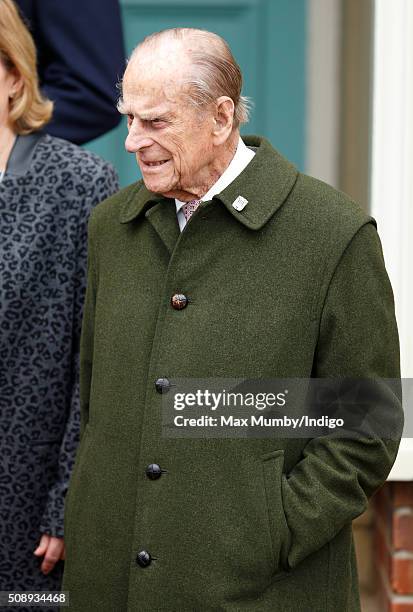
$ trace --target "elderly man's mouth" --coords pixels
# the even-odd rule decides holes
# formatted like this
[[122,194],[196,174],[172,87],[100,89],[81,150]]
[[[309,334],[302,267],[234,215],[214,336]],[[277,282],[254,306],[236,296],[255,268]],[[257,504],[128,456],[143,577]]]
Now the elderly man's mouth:
[[160,160],[158,161],[141,161],[142,165],[146,168],[154,168],[162,166],[171,160]]

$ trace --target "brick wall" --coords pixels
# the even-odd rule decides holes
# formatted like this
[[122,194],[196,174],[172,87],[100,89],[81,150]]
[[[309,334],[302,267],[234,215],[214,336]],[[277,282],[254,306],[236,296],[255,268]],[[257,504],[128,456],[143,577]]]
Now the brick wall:
[[379,612],[413,612],[413,482],[387,482],[374,497],[371,504],[373,511],[373,533],[374,543],[377,587]]

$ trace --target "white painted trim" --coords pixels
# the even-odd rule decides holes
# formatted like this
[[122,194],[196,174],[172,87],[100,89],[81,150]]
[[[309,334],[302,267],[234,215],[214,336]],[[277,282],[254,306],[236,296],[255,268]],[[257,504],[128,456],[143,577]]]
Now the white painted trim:
[[393,481],[409,481],[413,480],[413,438],[403,438],[401,443],[396,461],[388,477],[388,480]]
[[402,371],[404,377],[413,377],[413,335],[412,331],[413,293],[412,273],[413,257],[413,167],[413,3],[409,0],[376,0],[375,11],[374,73],[373,104],[371,210],[378,223],[387,268],[395,295],[397,316],[401,341]]
[[[374,71],[372,149],[371,204],[372,215],[376,218],[387,268],[395,294],[396,312],[400,334],[402,374],[405,378],[413,378],[413,332],[412,328],[413,298],[412,268],[413,264],[413,117],[413,2],[409,0],[376,0],[374,26]],[[413,439],[403,439],[398,458],[388,479],[394,480],[413,480]]]
[[340,79],[341,19],[341,0],[308,0],[306,73],[307,83],[307,98],[305,172],[325,181],[334,186],[338,186],[339,174],[339,155]]

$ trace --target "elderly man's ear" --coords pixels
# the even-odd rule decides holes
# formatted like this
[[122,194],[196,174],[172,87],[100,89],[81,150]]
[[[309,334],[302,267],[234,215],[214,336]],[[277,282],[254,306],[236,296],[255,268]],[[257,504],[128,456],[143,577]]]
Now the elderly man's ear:
[[213,135],[214,145],[217,146],[224,144],[231,134],[233,129],[234,115],[234,103],[232,99],[226,96],[222,96],[217,99],[214,112]]

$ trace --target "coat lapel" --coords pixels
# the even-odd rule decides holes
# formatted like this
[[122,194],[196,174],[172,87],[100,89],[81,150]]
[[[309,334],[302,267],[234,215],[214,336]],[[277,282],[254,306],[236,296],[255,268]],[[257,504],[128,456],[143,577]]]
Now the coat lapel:
[[[247,146],[258,147],[256,154],[249,164],[237,178],[215,198],[222,202],[235,219],[250,229],[255,230],[261,229],[286,200],[298,177],[298,172],[296,167],[275,150],[266,139],[254,136],[247,136],[242,138]],[[235,210],[234,203],[240,195],[249,202],[241,211]]]
[[145,216],[167,248],[171,255],[180,234],[179,224],[178,223],[175,203],[173,200],[165,198],[146,211]]

